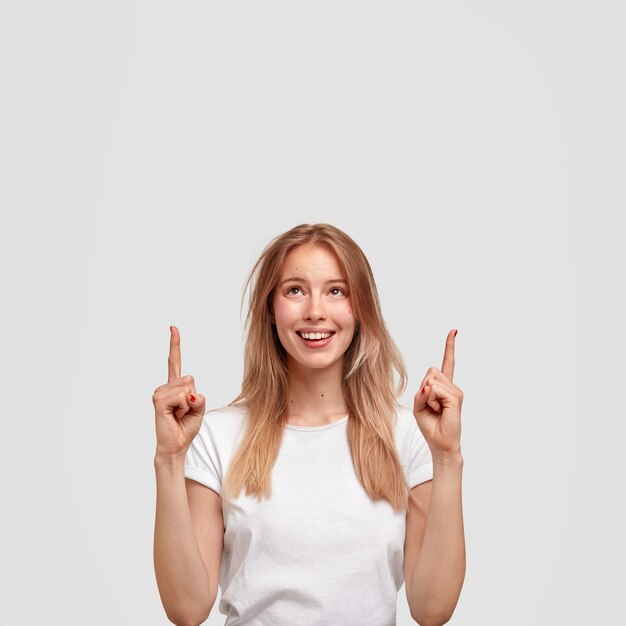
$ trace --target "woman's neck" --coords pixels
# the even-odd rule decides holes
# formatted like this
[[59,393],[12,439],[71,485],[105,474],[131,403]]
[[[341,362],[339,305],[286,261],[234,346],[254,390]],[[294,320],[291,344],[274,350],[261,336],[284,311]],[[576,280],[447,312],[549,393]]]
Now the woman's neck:
[[290,387],[288,393],[286,413],[285,417],[287,422],[303,426],[314,426],[332,422],[346,415],[348,411],[345,402],[342,386],[343,364],[338,362],[339,367],[332,367],[322,369],[295,367],[290,367],[289,374]]

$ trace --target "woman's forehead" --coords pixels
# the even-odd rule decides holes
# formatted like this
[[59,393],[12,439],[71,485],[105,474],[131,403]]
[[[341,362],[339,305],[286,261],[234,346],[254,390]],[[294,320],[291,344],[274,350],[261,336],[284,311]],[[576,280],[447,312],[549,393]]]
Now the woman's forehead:
[[290,277],[295,278],[317,280],[323,279],[328,281],[345,279],[338,260],[334,254],[321,248],[313,250],[292,250],[285,259],[281,273],[281,280],[285,280]]

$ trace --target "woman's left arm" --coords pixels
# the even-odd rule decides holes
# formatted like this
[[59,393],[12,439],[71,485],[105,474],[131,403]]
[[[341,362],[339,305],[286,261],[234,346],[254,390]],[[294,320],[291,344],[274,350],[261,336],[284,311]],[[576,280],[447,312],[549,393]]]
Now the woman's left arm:
[[464,580],[466,564],[461,489],[463,461],[460,452],[446,457],[433,457],[433,474],[432,487],[421,548],[411,573],[406,578],[408,603],[413,617],[420,626],[439,626],[448,622],[456,607]]
[[408,580],[407,596],[413,618],[422,626],[439,626],[449,621],[457,604],[465,576],[466,562],[461,492],[463,463],[460,447],[462,392],[452,381],[454,372],[454,353],[456,330],[448,334],[441,371],[433,367],[429,368],[414,399],[414,417],[430,448],[433,464],[433,479],[422,544]]

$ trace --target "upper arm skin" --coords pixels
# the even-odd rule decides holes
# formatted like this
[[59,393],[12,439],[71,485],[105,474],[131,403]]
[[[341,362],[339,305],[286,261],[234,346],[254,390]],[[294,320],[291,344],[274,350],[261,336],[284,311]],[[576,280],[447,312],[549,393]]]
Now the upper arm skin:
[[214,605],[217,595],[223,546],[224,530],[222,510],[222,499],[220,495],[206,486],[192,479],[185,477],[187,496],[194,532],[208,576],[210,584],[211,607]]
[[416,499],[418,503],[417,507],[409,498],[409,506],[406,517],[406,531],[404,549],[404,567],[405,589],[408,598],[408,593],[411,586],[411,577],[421,549],[430,502],[432,487],[432,478],[412,488],[411,493]]

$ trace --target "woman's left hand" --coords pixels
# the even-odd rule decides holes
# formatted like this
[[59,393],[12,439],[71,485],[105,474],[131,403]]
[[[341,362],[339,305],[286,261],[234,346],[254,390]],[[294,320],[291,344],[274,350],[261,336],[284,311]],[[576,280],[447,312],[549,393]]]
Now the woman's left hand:
[[461,389],[452,383],[454,370],[455,330],[451,330],[447,337],[441,371],[434,367],[429,368],[420,386],[420,391],[415,395],[413,412],[418,425],[430,448],[433,457],[439,456],[444,457],[460,453],[461,411],[463,396]]

